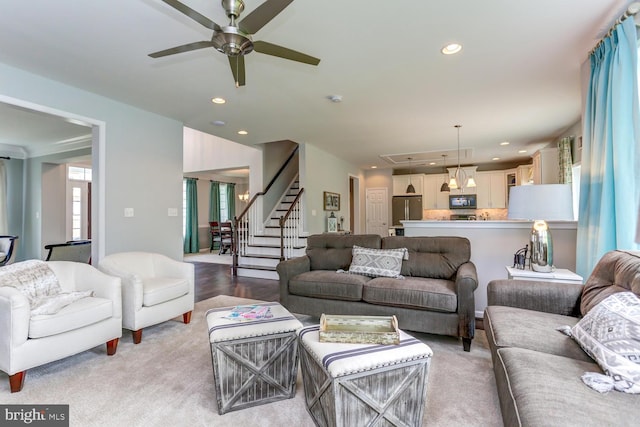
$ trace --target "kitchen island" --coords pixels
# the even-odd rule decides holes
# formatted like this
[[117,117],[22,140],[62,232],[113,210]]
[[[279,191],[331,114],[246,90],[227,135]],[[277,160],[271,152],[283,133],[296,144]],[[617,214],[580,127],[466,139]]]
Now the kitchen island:
[[[532,221],[517,221],[509,220],[491,221],[435,221],[423,220],[421,221],[402,221],[405,236],[459,236],[468,238],[471,244],[471,261],[476,265],[478,278],[478,287],[475,293],[475,303],[476,317],[481,318],[487,303],[487,285],[489,281],[496,279],[507,279],[506,266],[512,266],[515,252],[529,243],[529,238],[532,226]],[[575,271],[577,222],[573,221],[548,221],[553,240],[553,258],[555,267]]]

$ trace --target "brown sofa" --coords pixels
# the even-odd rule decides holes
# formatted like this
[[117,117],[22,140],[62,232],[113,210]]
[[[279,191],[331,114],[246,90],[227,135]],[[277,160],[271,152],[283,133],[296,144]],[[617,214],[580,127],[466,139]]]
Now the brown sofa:
[[640,252],[612,251],[603,256],[584,285],[567,284],[536,281],[493,280],[488,285],[488,306],[485,310],[484,325],[492,356],[504,425],[515,426],[637,426],[640,419],[640,396],[613,391],[601,394],[586,386],[580,378],[586,372],[603,373],[594,360],[571,338],[555,329],[562,326],[574,326],[590,310],[609,295],[619,292],[631,291],[640,296]]
[[[372,315],[396,315],[400,329],[461,337],[465,351],[469,351],[475,328],[475,309],[474,292],[477,287],[477,275],[475,266],[470,260],[470,244],[468,239],[460,237],[381,237],[377,235],[345,235],[324,234],[310,236],[307,241],[306,255],[281,262],[277,267],[280,283],[280,302],[292,312],[311,315],[318,317],[322,314]],[[345,274],[337,270],[348,271],[352,260],[352,249],[354,245],[378,249],[408,248],[408,260],[402,261],[401,278],[379,277],[374,278],[356,274]]]

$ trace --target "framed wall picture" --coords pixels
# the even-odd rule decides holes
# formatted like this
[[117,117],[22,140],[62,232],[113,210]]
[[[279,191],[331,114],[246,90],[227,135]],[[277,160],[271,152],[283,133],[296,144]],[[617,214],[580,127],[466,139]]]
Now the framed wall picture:
[[340,211],[340,194],[325,191],[323,194],[323,205],[325,211]]

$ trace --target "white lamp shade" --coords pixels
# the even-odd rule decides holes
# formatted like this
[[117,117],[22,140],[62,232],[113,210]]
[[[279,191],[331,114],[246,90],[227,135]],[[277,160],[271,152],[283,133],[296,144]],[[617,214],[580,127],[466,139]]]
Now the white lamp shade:
[[529,220],[540,220],[551,221],[556,220],[563,221],[574,221],[573,211],[572,190],[570,184],[544,184],[542,185],[524,185],[511,187],[509,195],[508,219]]

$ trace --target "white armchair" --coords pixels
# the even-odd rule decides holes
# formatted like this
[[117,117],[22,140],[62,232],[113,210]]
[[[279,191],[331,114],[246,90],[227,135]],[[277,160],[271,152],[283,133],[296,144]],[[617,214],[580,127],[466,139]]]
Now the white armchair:
[[122,282],[123,328],[131,330],[133,335],[133,341],[136,345],[141,342],[143,328],[169,320],[182,315],[184,324],[190,323],[191,315],[194,308],[194,268],[193,264],[177,261],[161,254],[144,252],[125,252],[108,255],[99,262],[99,269],[107,274],[120,277]]
[[68,305],[55,314],[32,315],[29,300],[20,290],[9,286],[0,286],[0,370],[9,375],[11,392],[19,392],[23,387],[26,370],[79,353],[105,343],[108,355],[115,354],[119,338],[122,333],[121,285],[119,278],[106,275],[91,265],[64,261],[53,261],[47,263],[64,292],[93,290],[93,296],[80,299]]

